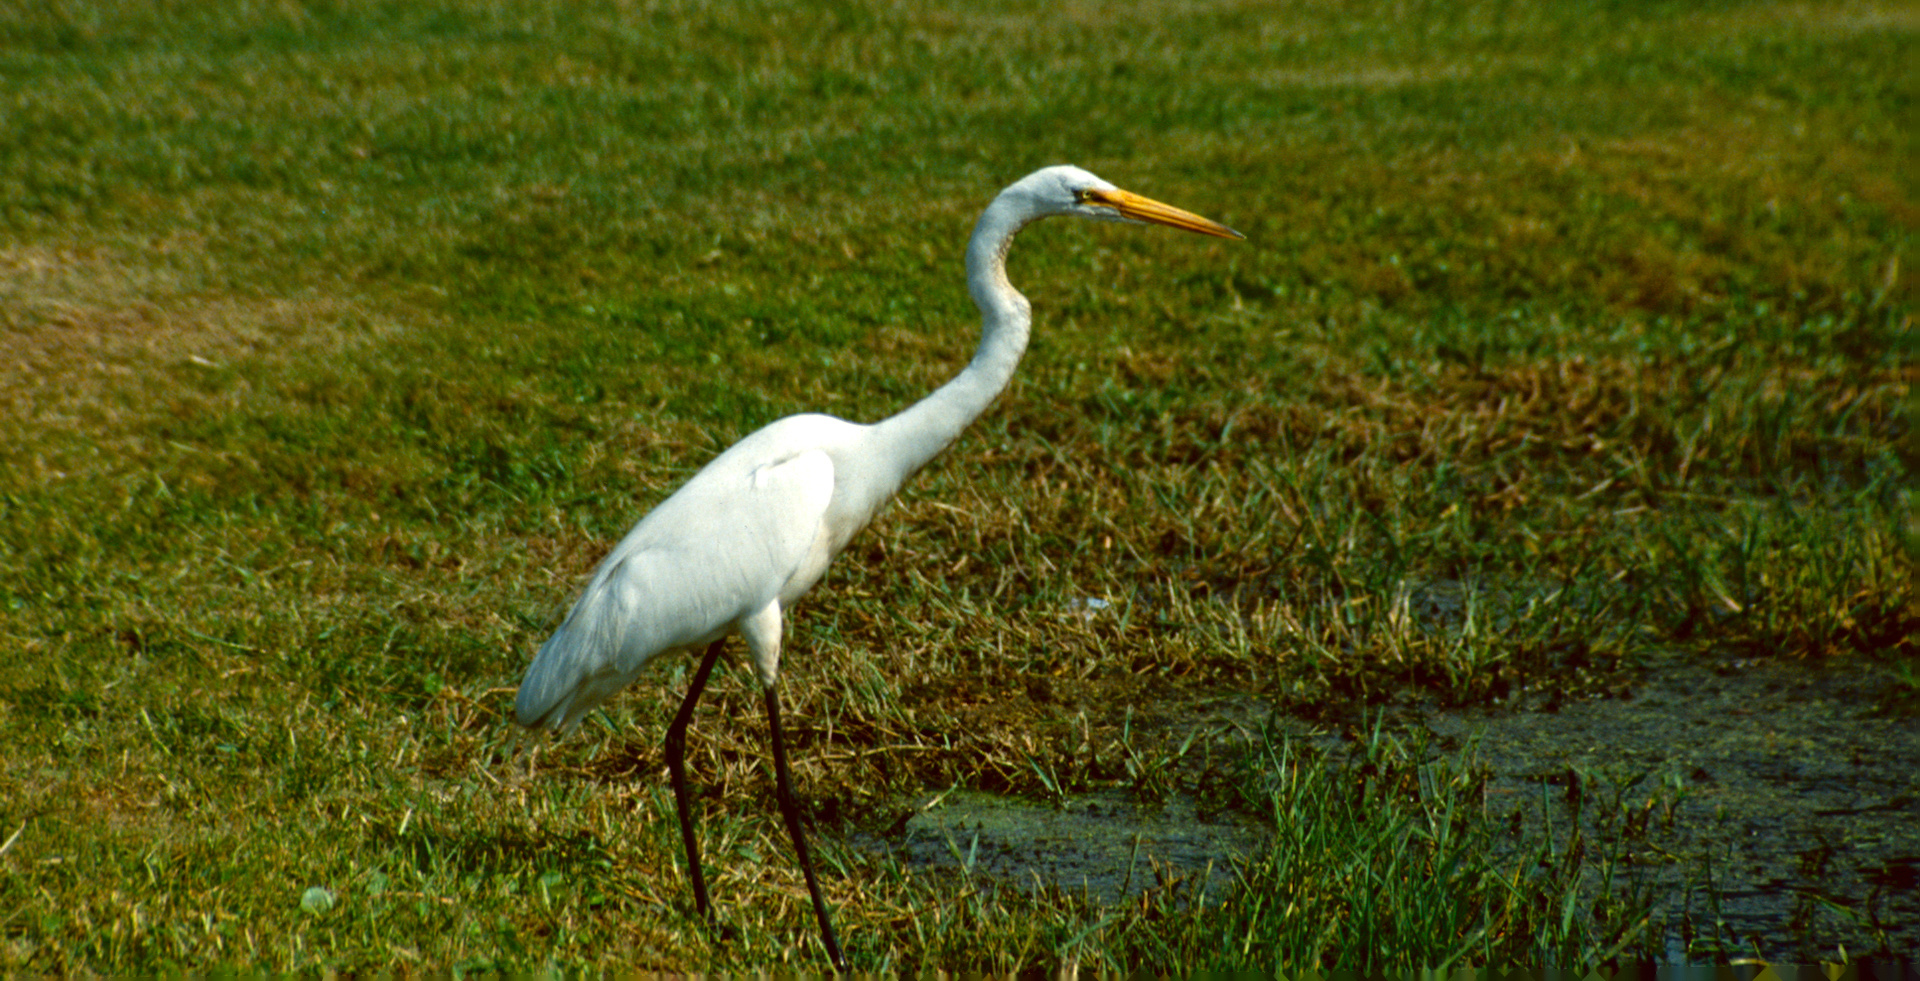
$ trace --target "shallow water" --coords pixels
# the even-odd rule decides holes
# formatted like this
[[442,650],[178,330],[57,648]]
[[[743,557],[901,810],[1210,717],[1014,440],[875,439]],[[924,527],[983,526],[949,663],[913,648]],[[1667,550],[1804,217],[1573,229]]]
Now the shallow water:
[[[1445,711],[1406,705],[1392,712],[1393,722],[1430,729],[1442,750],[1472,749],[1486,772],[1485,798],[1488,815],[1515,828],[1514,848],[1535,847],[1550,832],[1563,847],[1576,814],[1588,838],[1627,835],[1618,879],[1649,891],[1670,961],[1746,955],[1800,964],[1877,954],[1911,957],[1920,945],[1920,727],[1912,717],[1877,709],[1890,683],[1883,669],[1863,661],[1775,660],[1673,665],[1650,674],[1621,697],[1562,703],[1546,697],[1534,710]],[[909,867],[981,877],[1005,884],[1085,890],[1097,900],[1116,901],[1174,876],[1202,876],[1208,896],[1230,887],[1234,861],[1255,853],[1263,836],[1251,821],[1200,814],[1191,798],[1176,795],[1163,806],[1136,806],[1124,790],[1072,797],[1061,807],[962,791],[936,798],[887,837],[866,835],[856,846],[890,851]],[[1262,710],[1252,699],[1228,699],[1195,711],[1168,710],[1199,729],[1231,721],[1242,733]],[[1273,718],[1278,730],[1304,734],[1312,728],[1296,719]],[[1644,831],[1623,831],[1621,816],[1639,812]]]
[[1617,789],[1638,778],[1623,798],[1633,808],[1651,801],[1649,845],[1629,850],[1642,861],[1628,871],[1656,891],[1656,916],[1665,918],[1670,957],[1719,951],[1804,963],[1877,953],[1912,956],[1920,945],[1920,727],[1914,718],[1878,709],[1889,683],[1883,669],[1859,660],[1814,661],[1770,659],[1681,666],[1652,674],[1624,698],[1572,703],[1551,712],[1432,712],[1422,718],[1435,733],[1453,742],[1472,742],[1489,770],[1489,808],[1501,814],[1519,809],[1528,832],[1536,831],[1543,797],[1563,814],[1572,809],[1567,788],[1579,772],[1589,775],[1585,812],[1593,816]]
[[936,797],[905,822],[903,831],[887,841],[869,837],[866,846],[884,848],[910,867],[947,873],[984,876],[999,883],[1080,891],[1101,902],[1116,902],[1178,877],[1205,895],[1219,895],[1232,883],[1234,865],[1255,853],[1264,836],[1253,823],[1236,817],[1202,818],[1192,798],[1176,795],[1161,806],[1137,805],[1126,791],[1114,791],[1075,796],[1059,806],[983,793],[958,791]]

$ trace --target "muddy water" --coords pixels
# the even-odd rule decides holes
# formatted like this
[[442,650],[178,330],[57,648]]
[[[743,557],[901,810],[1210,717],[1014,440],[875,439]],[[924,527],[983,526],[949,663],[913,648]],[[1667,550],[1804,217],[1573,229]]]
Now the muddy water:
[[1188,886],[1204,885],[1203,895],[1219,896],[1232,882],[1235,863],[1255,854],[1265,836],[1252,821],[1233,816],[1201,816],[1192,798],[1177,795],[1158,805],[1140,805],[1122,790],[1073,797],[1056,806],[983,793],[959,792],[938,796],[922,807],[888,845],[896,858],[909,866],[1027,887],[1054,887],[1084,893],[1099,901],[1116,902],[1178,877]]
[[[1486,812],[1511,832],[1513,849],[1534,849],[1550,837],[1564,848],[1577,823],[1591,853],[1616,854],[1615,887],[1638,889],[1653,902],[1652,933],[1672,961],[1746,955],[1803,963],[1874,954],[1914,957],[1920,939],[1920,723],[1881,706],[1892,686],[1884,668],[1867,662],[1774,660],[1671,666],[1651,673],[1623,697],[1562,704],[1551,710],[1440,711],[1405,705],[1393,713],[1396,723],[1428,728],[1446,751],[1472,751],[1486,770]],[[868,838],[866,847],[887,848],[908,865],[1022,886],[1057,886],[1113,901],[1173,876],[1203,876],[1209,895],[1230,886],[1232,861],[1259,848],[1260,832],[1249,822],[1197,812],[1191,799],[1176,796],[1161,806],[1137,806],[1121,791],[1076,797],[1058,808],[978,794],[957,793],[934,799],[885,841]],[[1194,710],[1170,709],[1194,726],[1245,730],[1253,699],[1214,700]],[[1306,724],[1280,717],[1269,721],[1283,732],[1307,733]]]
[[[1655,928],[1664,931],[1669,959],[1722,953],[1804,963],[1877,953],[1914,956],[1920,949],[1920,726],[1911,715],[1882,708],[1892,685],[1884,667],[1861,661],[1769,660],[1673,667],[1649,676],[1625,698],[1570,704],[1555,712],[1424,713],[1420,720],[1452,743],[1474,742],[1489,771],[1489,808],[1496,813],[1520,811],[1522,835],[1538,838],[1543,811],[1568,816],[1578,801],[1588,833],[1623,839],[1634,864],[1623,871],[1655,897]],[[1621,812],[1645,814],[1645,830],[1617,819]]]

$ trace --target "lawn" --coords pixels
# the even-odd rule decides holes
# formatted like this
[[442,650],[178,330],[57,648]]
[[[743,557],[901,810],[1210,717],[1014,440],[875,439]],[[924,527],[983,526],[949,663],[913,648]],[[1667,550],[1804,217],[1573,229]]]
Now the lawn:
[[[196,969],[823,968],[804,889],[774,809],[759,699],[743,662],[716,677],[692,732],[710,875],[730,940],[693,916],[659,743],[692,665],[664,662],[571,737],[528,754],[510,724],[514,684],[594,564],[635,519],[734,439],[803,410],[872,422],[906,406],[968,362],[979,323],[961,281],[965,235],[999,186],[1062,161],[1238,228],[1244,243],[1058,220],[1023,233],[1010,269],[1036,310],[1033,344],[1010,390],[851,547],[790,619],[782,689],[795,765],[848,955],[860,970],[1383,969],[1671,956],[1653,905],[1615,877],[1638,843],[1571,848],[1565,829],[1507,840],[1470,755],[1389,719],[1408,704],[1500,714],[1611,697],[1664,665],[1742,660],[1847,667],[1884,680],[1876,717],[1912,715],[1920,698],[1914,465],[1915,10],[1876,2],[985,4],[946,11],[876,3],[0,2],[0,789],[0,969],[46,974]],[[950,789],[1062,804],[1087,793],[1192,799],[1264,829],[1270,842],[1209,895],[1173,879],[1119,903],[922,868],[861,844]],[[1282,722],[1346,735],[1337,749]]]

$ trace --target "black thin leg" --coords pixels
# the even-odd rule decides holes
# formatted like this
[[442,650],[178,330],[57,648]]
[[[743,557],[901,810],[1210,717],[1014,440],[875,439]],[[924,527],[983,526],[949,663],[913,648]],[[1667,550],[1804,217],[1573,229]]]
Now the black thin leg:
[[824,944],[836,969],[846,972],[847,966],[831,923],[829,913],[821,894],[802,827],[799,813],[791,788],[791,782],[780,721],[780,709],[776,688],[767,687],[765,697],[776,776],[777,798],[807,884],[821,929]]
[[709,645],[697,670],[682,703],[667,732],[664,748],[673,786],[691,882],[699,915],[717,929],[717,922],[712,913],[699,855],[685,774],[684,761],[686,733],[695,708],[711,672],[722,650],[724,642],[724,637]]

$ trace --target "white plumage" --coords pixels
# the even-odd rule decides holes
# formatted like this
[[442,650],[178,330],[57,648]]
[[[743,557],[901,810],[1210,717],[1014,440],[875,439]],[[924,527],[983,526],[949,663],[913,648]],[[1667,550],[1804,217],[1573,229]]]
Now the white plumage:
[[754,432],[721,454],[636,524],[602,562],[560,628],[542,647],[517,691],[516,717],[521,726],[566,730],[634,680],[650,659],[664,652],[708,648],[666,740],[698,911],[711,918],[685,791],[683,760],[685,728],[726,635],[742,635],[764,691],[773,742],[778,797],[810,888],[827,950],[837,966],[845,965],[813,873],[787,773],[776,690],[784,612],[822,577],[829,563],[915,472],[952,443],[1007,385],[1025,349],[1030,329],[1030,304],[1006,279],[1005,256],[1015,234],[1033,220],[1055,215],[1165,225],[1219,237],[1241,237],[1217,223],[1119,189],[1084,170],[1062,165],[1037,171],[1003,190],[979,218],[967,251],[968,288],[983,317],[982,341],[971,363],[951,381],[894,417],[866,426],[815,413],[784,418]]

